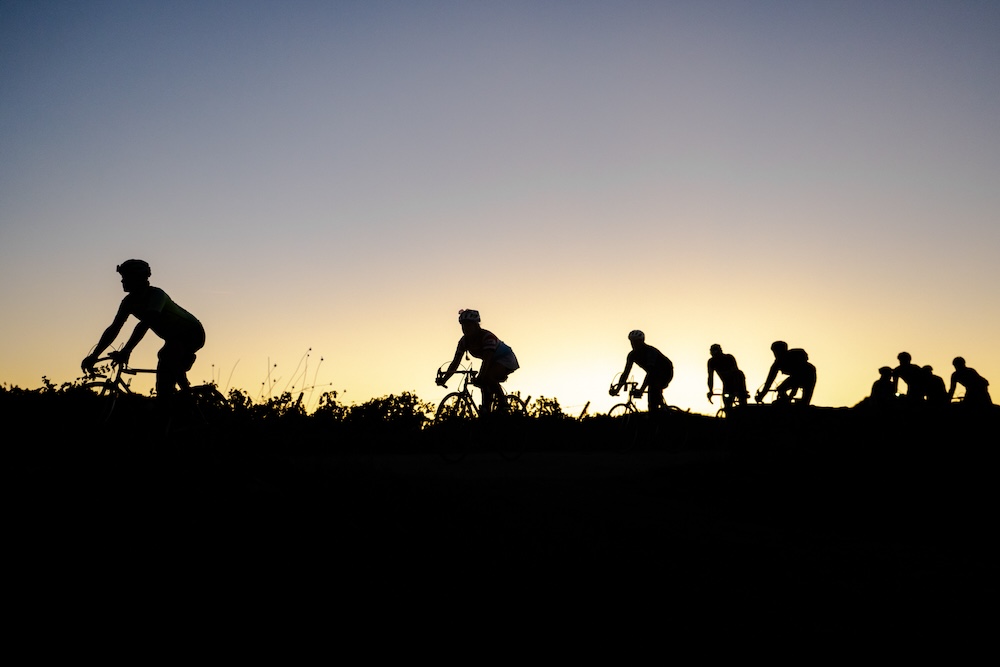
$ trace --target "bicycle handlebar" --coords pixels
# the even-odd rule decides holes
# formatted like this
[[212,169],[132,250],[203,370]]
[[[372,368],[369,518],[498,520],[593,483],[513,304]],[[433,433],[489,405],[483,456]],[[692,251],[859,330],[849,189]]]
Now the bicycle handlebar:
[[631,395],[639,384],[637,381],[629,381],[622,383],[620,388],[615,392],[616,384],[612,382],[609,388],[609,394],[614,396],[618,396],[622,388],[626,388],[629,395]]
[[120,367],[120,374],[134,375],[141,373],[156,373],[156,369],[149,369],[133,368],[129,367],[127,363],[122,363],[111,356],[99,357],[94,361],[94,365],[87,372],[87,377],[107,377],[107,373],[101,373],[97,367],[100,364],[108,364],[113,368]]

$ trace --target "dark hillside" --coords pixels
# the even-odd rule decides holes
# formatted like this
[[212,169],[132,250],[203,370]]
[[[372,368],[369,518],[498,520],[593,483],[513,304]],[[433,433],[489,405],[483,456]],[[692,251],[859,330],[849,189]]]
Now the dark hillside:
[[[555,415],[483,424],[424,425],[413,398],[387,397],[361,411],[306,415],[287,406],[213,416],[212,425],[174,423],[167,431],[148,398],[117,407],[109,424],[96,425],[94,397],[78,390],[0,392],[0,408],[8,426],[7,457],[13,503],[13,571],[37,593],[75,598],[97,595],[153,597],[224,595],[226,600],[276,598],[293,605],[318,597],[332,604],[363,605],[424,595],[469,598],[470,612],[493,613],[509,604],[554,607],[560,616],[613,607],[624,613],[669,613],[708,604],[713,617],[685,615],[690,626],[719,623],[750,627],[773,622],[820,631],[913,627],[913,623],[974,623],[969,604],[978,596],[992,520],[992,452],[1000,425],[997,410],[975,415],[961,411],[869,413],[859,409],[785,410],[755,405],[727,420],[672,413],[660,420],[595,417],[579,421]],[[483,444],[452,464],[436,453],[457,439]],[[513,461],[499,455],[513,441],[525,452]]]

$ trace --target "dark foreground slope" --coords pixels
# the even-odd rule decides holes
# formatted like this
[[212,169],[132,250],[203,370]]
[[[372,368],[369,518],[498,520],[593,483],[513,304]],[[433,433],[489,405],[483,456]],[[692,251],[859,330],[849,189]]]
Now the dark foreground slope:
[[[12,505],[10,574],[33,605],[80,611],[98,599],[156,616],[180,604],[184,614],[198,615],[210,609],[259,615],[346,612],[357,618],[377,619],[406,608],[407,623],[419,625],[495,624],[538,614],[552,622],[651,623],[679,632],[685,628],[800,629],[832,633],[977,627],[976,603],[987,586],[983,573],[992,531],[992,448],[997,441],[997,415],[869,413],[816,409],[787,413],[756,409],[726,421],[676,414],[664,422],[544,419],[452,430],[353,428],[303,422],[235,423],[163,434],[138,420],[91,430],[73,405],[39,420],[32,407],[7,403],[8,455]],[[481,439],[488,444],[459,463],[448,463],[435,453],[445,438]],[[489,445],[517,438],[527,451],[517,460],[504,460]],[[612,451],[624,438],[634,445],[629,452]]]

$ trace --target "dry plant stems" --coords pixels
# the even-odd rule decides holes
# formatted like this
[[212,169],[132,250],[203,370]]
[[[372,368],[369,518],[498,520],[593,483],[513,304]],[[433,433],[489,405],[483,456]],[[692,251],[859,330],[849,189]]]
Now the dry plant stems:
[[[293,390],[295,389],[294,382],[297,376],[299,369],[303,364],[304,361],[307,369],[308,363],[308,358],[311,351],[311,346],[300,360],[294,370],[289,380],[284,387],[283,392],[289,391],[289,386]],[[303,374],[303,379],[304,381],[305,374]]]
[[266,379],[262,384],[261,394],[257,398],[263,398],[265,394],[264,388],[267,387],[267,395],[270,396],[273,394],[273,386],[280,380],[280,376],[277,378],[272,380],[271,375],[271,369],[277,367],[276,363],[272,365],[268,356],[268,362]]
[[234,365],[231,371],[227,380],[227,384],[224,393],[227,393],[230,385],[232,376],[235,370],[236,364],[237,366],[240,360],[239,358],[236,363]]

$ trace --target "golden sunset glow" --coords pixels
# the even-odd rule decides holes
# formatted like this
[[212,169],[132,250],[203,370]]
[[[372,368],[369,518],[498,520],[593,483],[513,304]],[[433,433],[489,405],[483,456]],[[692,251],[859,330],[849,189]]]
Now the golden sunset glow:
[[[616,401],[606,391],[629,351],[627,332],[638,327],[676,366],[666,402],[709,415],[705,365],[712,342],[736,356],[751,392],[766,378],[774,339],[804,348],[817,368],[816,406],[854,406],[902,349],[947,379],[957,354],[994,383],[1000,382],[1000,77],[1000,9],[988,3],[853,3],[822,8],[784,3],[288,3],[244,2],[194,6],[5,4],[0,10],[0,125],[3,129],[0,169],[0,381],[29,388],[73,379],[123,297],[115,265],[135,256],[152,264],[152,282],[202,321],[209,337],[190,376],[259,394],[307,389],[309,400],[332,388],[348,403],[408,390],[433,403],[444,395],[433,374],[456,350],[459,308],[478,308],[487,327],[512,347],[522,365],[505,386],[526,396],[556,397],[568,413],[607,411]],[[131,357],[135,366],[153,366],[159,342],[151,333]]]

